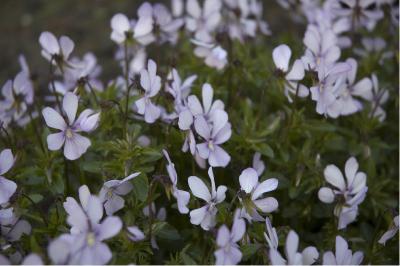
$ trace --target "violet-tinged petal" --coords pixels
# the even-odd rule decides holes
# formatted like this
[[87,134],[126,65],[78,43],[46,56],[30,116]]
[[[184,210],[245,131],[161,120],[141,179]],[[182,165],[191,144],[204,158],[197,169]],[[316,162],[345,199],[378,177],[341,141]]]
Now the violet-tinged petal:
[[47,137],[47,139],[48,149],[52,151],[58,150],[61,148],[65,141],[65,136],[64,132],[60,132],[58,133],[49,134]]
[[248,168],[244,170],[243,170],[240,176],[239,175],[239,180],[241,187],[241,189],[245,191],[246,193],[250,193],[258,183],[258,176],[256,171],[252,168]]
[[43,109],[42,113],[46,123],[49,127],[61,130],[64,130],[66,127],[67,126],[62,116],[56,111],[53,108],[47,107]]
[[98,238],[100,241],[108,239],[113,237],[119,233],[122,227],[122,222],[120,218],[116,216],[110,216],[106,218],[105,219],[100,225]]
[[9,171],[13,165],[14,163],[14,158],[11,150],[9,149],[4,149],[0,154],[0,175],[2,175]]

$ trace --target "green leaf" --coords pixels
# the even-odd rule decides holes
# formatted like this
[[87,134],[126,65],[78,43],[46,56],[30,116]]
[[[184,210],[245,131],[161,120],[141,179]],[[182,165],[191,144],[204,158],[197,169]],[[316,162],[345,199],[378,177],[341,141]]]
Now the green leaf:
[[247,260],[255,254],[262,246],[261,244],[257,243],[253,244],[249,244],[243,245],[241,246],[241,250],[243,254],[243,259],[244,261]]
[[133,179],[132,183],[133,185],[133,190],[136,197],[138,199],[142,202],[145,202],[147,198],[149,187],[148,179],[146,175],[142,174],[140,174],[140,175]]

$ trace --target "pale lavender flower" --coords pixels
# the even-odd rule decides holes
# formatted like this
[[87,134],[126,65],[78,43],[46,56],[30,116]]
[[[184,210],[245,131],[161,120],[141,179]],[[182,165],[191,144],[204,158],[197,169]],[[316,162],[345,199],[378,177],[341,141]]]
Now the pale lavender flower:
[[323,265],[359,265],[361,264],[364,257],[363,252],[359,251],[358,251],[353,254],[351,250],[348,248],[348,244],[345,239],[340,236],[336,236],[335,254],[331,251],[325,252],[323,256]]
[[[14,213],[13,208],[11,207],[9,208],[0,210],[0,228],[1,236],[6,242],[8,245],[8,242],[14,242],[19,240],[24,234],[28,236],[31,232],[31,225],[27,221],[22,219]],[[4,243],[0,244],[3,245]]]
[[225,21],[224,25],[227,29],[228,35],[232,40],[236,39],[243,43],[246,37],[255,37],[257,28],[257,21],[250,16],[252,15],[248,0],[224,0],[225,8],[224,7],[226,21]]
[[113,16],[110,23],[112,31],[110,36],[111,40],[112,40],[118,44],[121,44],[125,42],[127,38],[132,37],[133,33],[133,29],[129,20],[124,14],[118,13]]
[[214,95],[213,89],[211,85],[207,83],[205,83],[202,87],[202,103],[200,103],[199,99],[194,95],[190,95],[188,98],[188,106],[193,116],[195,116],[195,117],[200,115],[204,116],[207,121],[210,121],[212,117],[214,112],[217,110],[224,110],[224,104],[220,99],[213,101],[213,93]]
[[[25,257],[21,263],[21,265],[45,265],[40,257],[40,256],[34,253],[31,253]],[[11,263],[9,259],[4,256],[0,254],[0,265],[11,265]]]
[[157,95],[161,87],[161,78],[156,73],[157,69],[157,65],[153,60],[149,59],[147,69],[142,69],[140,73],[141,77],[140,78],[140,82],[141,86],[145,92],[143,97],[135,101],[135,106],[139,114],[144,115],[144,118],[147,123],[153,123],[159,118],[161,113],[160,109],[156,105],[151,102],[151,98]]
[[303,40],[303,42],[307,48],[304,55],[301,59],[303,63],[306,70],[310,70],[319,71],[320,68],[328,68],[339,59],[341,53],[340,49],[337,45],[337,37],[333,30],[329,29],[320,29],[315,25],[309,24]]
[[11,150],[9,149],[4,149],[0,154],[0,205],[7,203],[12,195],[14,194],[17,188],[17,187],[16,183],[10,180],[9,180],[2,176],[3,175],[9,171],[13,165],[15,160]]
[[269,255],[272,265],[310,265],[316,262],[319,256],[319,253],[315,247],[311,246],[305,248],[302,252],[298,252],[299,241],[299,237],[295,231],[291,230],[287,236],[285,246],[285,251],[286,259],[284,259],[277,249],[269,249]]
[[195,120],[194,124],[196,131],[205,141],[196,145],[196,148],[200,157],[204,159],[208,159],[208,163],[213,167],[226,167],[230,161],[231,157],[220,145],[226,142],[231,136],[232,132],[231,125],[228,121],[228,116],[226,112],[222,110],[217,110],[212,113],[211,119],[211,123],[207,123],[206,119],[202,116],[197,116]]
[[[183,18],[174,18],[169,11],[165,5],[159,3],[152,5],[148,2],[144,2],[138,9],[138,21],[135,27],[134,38],[144,45],[148,44],[156,40],[160,43],[169,42],[174,45],[177,41],[178,35],[178,30],[184,23]],[[153,32],[156,27],[159,30]]]
[[262,221],[265,219],[257,212],[260,210],[265,213],[269,213],[275,211],[278,207],[278,202],[274,197],[269,197],[258,199],[265,193],[272,191],[276,189],[278,185],[278,180],[275,178],[271,178],[264,181],[260,183],[258,181],[259,177],[257,171],[252,168],[248,168],[243,170],[239,178],[241,189],[240,200],[243,206],[241,210],[241,217],[245,218],[250,222],[253,220],[258,221]]
[[221,12],[222,2],[219,0],[205,0],[203,4],[203,8],[200,7],[198,0],[188,0],[186,6],[186,10],[188,15],[186,18],[186,27],[190,32],[194,32],[195,36],[198,36],[202,34],[206,34],[213,33],[217,28],[221,20]]
[[118,234],[122,227],[122,223],[119,217],[113,216],[107,216],[102,222],[103,212],[103,207],[99,198],[91,194],[87,186],[81,186],[79,190],[80,205],[74,198],[68,197],[63,206],[68,214],[67,221],[71,228],[71,234],[63,234],[51,242],[48,248],[48,253],[54,264],[106,264],[112,258],[112,254],[107,245],[101,242]]
[[136,226],[129,226],[131,227],[127,227],[128,232],[127,235],[130,240],[134,242],[138,242],[143,240],[145,239],[145,235],[144,235],[143,231],[142,231]]
[[89,139],[78,134],[80,131],[89,132],[97,128],[100,113],[94,113],[92,109],[87,109],[82,112],[79,117],[75,120],[78,107],[78,96],[70,92],[69,92],[64,95],[62,106],[65,113],[68,119],[68,124],[64,119],[57,111],[50,107],[43,109],[42,113],[48,127],[60,130],[61,132],[48,135],[47,142],[49,150],[59,150],[64,144],[64,154],[67,159],[72,160],[78,159],[81,155],[85,153],[87,149],[91,144]]
[[386,112],[382,107],[382,105],[386,103],[388,101],[389,97],[389,93],[387,89],[383,89],[379,87],[379,84],[377,76],[373,73],[371,77],[372,83],[372,91],[370,92],[366,92],[362,94],[359,96],[371,102],[371,111],[370,113],[371,117],[375,117],[376,118],[381,122],[385,121],[386,116]]
[[359,166],[357,161],[353,156],[346,161],[345,167],[346,181],[344,178],[339,168],[334,165],[328,165],[324,171],[325,180],[335,188],[323,187],[318,191],[318,196],[321,201],[325,203],[332,203],[336,199],[338,203],[335,208],[334,214],[339,217],[338,229],[343,229],[347,227],[347,225],[355,220],[358,213],[358,205],[362,203],[366,195],[368,188],[366,185],[366,174],[362,172],[357,172]]
[[261,176],[265,169],[265,164],[261,159],[261,154],[258,152],[256,152],[253,157],[253,161],[252,163],[253,169],[255,169],[259,177],[260,176]]
[[131,180],[140,174],[140,172],[134,173],[121,180],[110,180],[105,182],[99,193],[99,197],[104,206],[107,215],[111,215],[124,207],[125,200],[121,196],[127,195],[133,188],[133,185],[129,181]]
[[372,83],[370,79],[366,77],[362,79],[357,82],[355,81],[357,72],[357,61],[352,58],[345,60],[351,67],[350,71],[348,71],[346,80],[347,84],[342,86],[338,93],[338,100],[341,107],[340,115],[349,115],[362,110],[363,106],[361,102],[353,96],[361,97],[366,94],[371,93],[372,87]]
[[239,210],[237,210],[234,215],[234,219],[231,231],[225,226],[227,225],[223,225],[219,228],[216,241],[218,248],[214,253],[216,260],[215,265],[235,265],[239,263],[242,258],[242,254],[237,243],[239,241],[242,239],[245,233],[246,229],[245,221],[239,217]]
[[197,34],[196,38],[191,40],[192,43],[196,45],[194,52],[197,57],[203,58],[207,66],[221,70],[227,65],[228,61],[227,57],[228,55],[225,49],[223,49],[220,45],[216,44],[212,37],[205,33],[201,32]]
[[330,1],[332,10],[338,17],[342,17],[347,19],[352,26],[354,30],[360,27],[366,27],[370,31],[372,31],[379,20],[384,17],[384,14],[380,7],[377,0],[342,0],[338,1]]
[[264,236],[267,242],[270,249],[274,249],[277,250],[278,248],[279,243],[279,239],[275,228],[274,227],[273,228],[270,220],[267,216],[265,219],[267,233],[264,232]]
[[168,165],[166,166],[168,174],[170,178],[172,185],[171,189],[172,195],[176,198],[179,212],[183,214],[185,214],[189,212],[189,208],[188,210],[187,205],[188,204],[190,199],[190,195],[188,191],[179,190],[177,187],[177,183],[178,179],[174,164],[172,162],[166,150],[163,150],[164,155],[168,162]]
[[345,85],[347,73],[351,70],[351,65],[347,63],[337,63],[328,67],[326,65],[319,67],[318,72],[319,83],[314,86],[310,88],[312,99],[317,102],[316,109],[317,113],[329,116],[329,117],[336,118],[340,115],[343,102],[338,101],[339,94]]
[[292,102],[292,99],[289,93],[290,93],[303,98],[308,96],[309,94],[308,88],[302,84],[298,84],[304,77],[305,73],[304,68],[302,61],[298,59],[294,62],[292,67],[289,72],[289,63],[291,55],[291,49],[285,44],[281,44],[273,50],[273,60],[278,70],[280,75],[284,76],[286,82],[284,86],[285,90],[285,96],[288,98],[289,102]]
[[381,237],[378,241],[379,244],[385,245],[385,244],[387,241],[395,236],[399,230],[399,215],[397,215],[397,216],[393,218],[393,223],[390,227]]
[[39,42],[42,48],[41,54],[44,58],[63,69],[64,66],[71,67],[73,66],[68,62],[69,57],[74,49],[74,43],[69,37],[65,36],[60,36],[59,40],[50,32],[44,31],[46,32],[42,32],[39,38]]
[[209,190],[205,183],[199,178],[195,176],[189,176],[188,183],[193,195],[198,198],[202,199],[207,203],[201,207],[190,212],[190,220],[192,224],[199,225],[199,223],[204,230],[209,230],[215,226],[216,222],[215,216],[216,216],[218,210],[215,206],[225,200],[227,187],[222,185],[216,188],[214,175],[211,166],[208,171],[208,174],[211,181],[211,190]]

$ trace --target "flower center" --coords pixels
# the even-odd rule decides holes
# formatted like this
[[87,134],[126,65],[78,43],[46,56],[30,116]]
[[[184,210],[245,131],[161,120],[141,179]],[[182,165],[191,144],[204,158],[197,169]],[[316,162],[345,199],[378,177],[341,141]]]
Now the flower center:
[[93,246],[95,243],[95,235],[91,232],[92,233],[88,233],[87,238],[86,238],[88,246]]
[[214,151],[214,146],[212,141],[209,141],[208,144],[208,148],[212,151]]
[[66,137],[70,139],[71,138],[73,137],[73,131],[69,128],[67,128],[65,132]]

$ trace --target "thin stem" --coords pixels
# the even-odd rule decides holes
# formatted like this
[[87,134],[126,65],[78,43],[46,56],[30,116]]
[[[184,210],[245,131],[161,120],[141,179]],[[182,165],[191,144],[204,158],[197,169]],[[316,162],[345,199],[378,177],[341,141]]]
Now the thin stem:
[[61,107],[61,103],[59,97],[59,95],[57,94],[54,82],[54,79],[53,74],[54,76],[53,69],[53,62],[54,58],[51,58],[50,62],[50,66],[49,70],[50,80],[52,91],[56,99],[56,102],[58,106],[60,111],[62,110]]
[[35,121],[32,115],[31,109],[30,111],[29,109],[28,114],[32,123],[32,125],[34,129],[35,134],[39,142],[41,149],[44,154],[46,154],[46,150],[44,145],[40,134],[38,130],[38,126],[37,126]]
[[88,86],[91,92],[91,93],[94,97],[95,102],[97,106],[99,106],[99,102],[96,94],[93,87],[92,86],[89,81],[89,80],[86,79],[86,83]]
[[126,89],[126,101],[125,110],[124,129],[124,135],[126,134],[127,128],[128,115],[129,107],[129,99],[131,86],[130,88],[129,83],[129,66],[128,49],[128,45],[126,41],[124,43],[124,64],[125,62],[124,68],[125,66],[124,73]]

